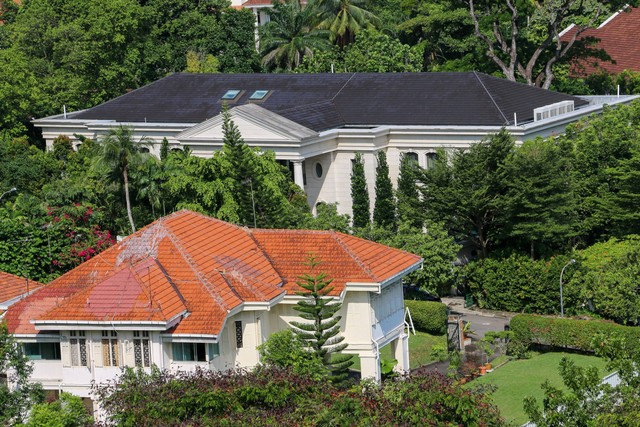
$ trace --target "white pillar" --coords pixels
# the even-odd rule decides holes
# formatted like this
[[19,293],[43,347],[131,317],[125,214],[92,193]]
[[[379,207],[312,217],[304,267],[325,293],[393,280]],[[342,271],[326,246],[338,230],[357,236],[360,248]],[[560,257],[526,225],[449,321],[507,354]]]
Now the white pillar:
[[303,171],[302,160],[295,160],[291,162],[293,163],[294,179],[295,184],[297,185],[304,190],[304,182]]
[[381,379],[380,360],[374,352],[367,354],[360,354],[361,370],[361,378],[363,379],[367,378],[372,379],[378,383],[380,383]]
[[410,370],[409,351],[408,340],[409,336],[405,333],[403,331],[398,338],[392,342],[392,348],[394,355],[394,357],[398,362],[394,369],[397,372],[401,373],[405,373]]

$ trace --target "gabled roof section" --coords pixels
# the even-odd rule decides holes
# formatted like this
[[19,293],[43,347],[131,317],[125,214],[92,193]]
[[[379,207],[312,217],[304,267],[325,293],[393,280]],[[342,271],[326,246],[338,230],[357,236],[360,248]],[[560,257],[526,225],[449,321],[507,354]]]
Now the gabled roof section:
[[44,286],[42,283],[0,271],[0,309],[3,309],[15,302],[21,297],[27,295]]
[[[625,70],[640,71],[640,45],[638,41],[640,37],[640,8],[627,7],[626,9],[615,13],[597,28],[587,29],[578,38],[592,37],[598,39],[593,48],[598,49],[604,49],[614,62],[601,60],[596,58],[582,59],[575,62],[573,69],[576,75],[585,76],[604,70],[610,73],[617,74]],[[576,32],[578,28],[572,25],[563,32],[561,39],[567,42]]]
[[54,308],[42,316],[47,321],[62,321],[93,322],[98,321],[119,322],[163,322],[167,323],[181,314],[185,314],[187,310],[182,296],[171,282],[159,263],[154,258],[150,257],[131,266],[127,265],[123,268],[109,275],[100,281],[67,298]]
[[344,291],[346,284],[351,282],[370,283],[381,283],[412,267],[419,265],[423,261],[419,256],[356,237],[333,231],[301,230],[254,230],[253,234],[260,245],[268,254],[273,264],[285,280],[285,288],[289,294],[302,290],[296,283],[302,274],[309,273],[309,268],[306,264],[311,256],[321,263],[316,269],[316,274],[322,272],[333,280],[334,291],[330,295],[338,295]]
[[[111,120],[116,122],[181,123],[201,123],[218,116],[223,106],[222,96],[229,90],[240,90],[232,105],[236,107],[252,103],[249,96],[259,89],[269,91],[269,96],[259,103],[259,107],[293,122],[299,126],[317,132],[343,127],[395,125],[426,126],[504,126],[513,120],[513,113],[517,113],[519,123],[533,119],[533,109],[566,100],[574,100],[577,106],[585,102],[578,98],[472,72],[460,73],[347,73],[325,74],[202,74],[176,73],[115,99],[90,109],[68,114],[69,120]],[[255,106],[240,111],[259,114]]]
[[[254,135],[258,134],[261,141],[270,140],[300,141],[306,138],[317,136],[316,132],[286,118],[263,108],[255,104],[245,104],[230,109],[229,113],[235,124],[239,129],[244,139],[250,141]],[[213,118],[184,131],[175,137],[181,141],[188,141],[194,139],[203,139],[207,140],[223,138],[222,126],[223,122],[221,114]]]

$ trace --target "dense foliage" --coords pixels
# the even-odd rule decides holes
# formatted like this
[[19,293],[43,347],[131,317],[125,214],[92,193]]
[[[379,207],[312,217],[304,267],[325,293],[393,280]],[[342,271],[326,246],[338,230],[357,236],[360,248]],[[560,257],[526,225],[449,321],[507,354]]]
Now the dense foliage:
[[29,382],[29,378],[33,369],[27,357],[23,352],[21,346],[9,332],[5,323],[0,323],[0,373],[6,375],[8,380],[13,386],[10,390],[6,383],[0,383],[0,424],[7,425],[19,424],[25,417],[33,405],[42,401],[44,397],[41,384]]
[[405,305],[410,311],[411,317],[415,328],[433,335],[442,335],[446,333],[447,327],[447,319],[448,317],[447,308],[445,304],[438,302],[414,300],[405,300]]
[[242,371],[216,372],[200,370],[193,373],[172,373],[156,370],[149,374],[140,371],[126,370],[117,380],[94,388],[94,393],[101,401],[111,420],[122,426],[152,425],[157,426],[184,425],[241,426],[265,426],[269,425],[292,426],[339,425],[350,426],[407,426],[411,425],[466,426],[499,426],[504,424],[488,395],[473,388],[463,388],[451,380],[436,373],[408,377],[401,380],[384,382],[380,387],[367,383],[343,389],[326,380],[316,380],[285,370],[273,368],[260,368],[252,372]]
[[626,337],[630,343],[640,344],[640,329],[636,327],[630,327],[619,325],[609,321],[588,320],[548,317],[522,314],[512,318],[509,325],[512,332],[512,337],[509,343],[509,350],[516,355],[523,355],[531,345],[538,345],[594,352],[596,348],[593,338],[597,335],[612,336],[617,335]]
[[570,360],[565,358],[561,361],[559,369],[564,385],[564,389],[552,385],[547,381],[542,386],[544,397],[541,405],[533,397],[525,398],[524,408],[531,421],[541,427],[568,425],[602,427],[614,426],[629,427],[637,426],[640,418],[640,355],[637,338],[618,334],[598,334],[593,339],[596,354],[608,360],[607,369],[616,373],[619,383],[611,385],[603,381],[597,369],[591,367],[585,368],[578,367]]

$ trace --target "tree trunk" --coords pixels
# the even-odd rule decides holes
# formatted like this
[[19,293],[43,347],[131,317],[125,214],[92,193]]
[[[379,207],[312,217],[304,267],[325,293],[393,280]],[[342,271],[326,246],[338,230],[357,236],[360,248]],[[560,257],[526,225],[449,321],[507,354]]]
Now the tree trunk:
[[132,231],[134,234],[136,230],[132,215],[129,193],[128,178],[128,169],[129,168],[125,167],[123,173],[124,185],[126,204],[127,212]]

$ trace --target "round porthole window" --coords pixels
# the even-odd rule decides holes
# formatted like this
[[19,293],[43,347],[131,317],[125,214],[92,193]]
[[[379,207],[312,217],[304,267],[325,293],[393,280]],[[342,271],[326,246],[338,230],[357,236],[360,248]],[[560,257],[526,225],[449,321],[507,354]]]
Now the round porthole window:
[[321,164],[320,163],[316,163],[315,167],[315,171],[317,178],[322,178],[323,174],[323,168]]

